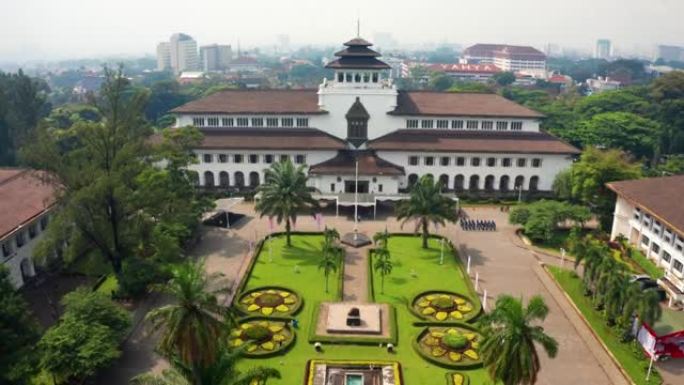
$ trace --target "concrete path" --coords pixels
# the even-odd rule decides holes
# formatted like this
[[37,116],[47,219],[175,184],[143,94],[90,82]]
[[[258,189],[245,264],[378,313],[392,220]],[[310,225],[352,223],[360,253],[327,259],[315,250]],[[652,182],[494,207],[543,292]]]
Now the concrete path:
[[371,246],[359,248],[354,248],[349,246],[345,246],[345,265],[343,293],[343,301],[348,302],[360,302],[364,303],[368,301],[368,253]]

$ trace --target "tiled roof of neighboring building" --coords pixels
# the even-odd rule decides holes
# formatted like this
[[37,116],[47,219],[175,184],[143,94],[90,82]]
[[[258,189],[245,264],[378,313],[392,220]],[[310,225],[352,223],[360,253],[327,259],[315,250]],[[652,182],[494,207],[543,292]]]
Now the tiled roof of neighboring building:
[[428,70],[440,72],[471,73],[486,73],[491,74],[501,72],[501,69],[493,64],[468,64],[455,63],[451,64],[433,64],[428,66]]
[[[359,151],[358,156],[359,174],[364,175],[404,175],[404,171],[403,167],[396,165],[377,156],[374,151]],[[314,174],[336,174],[345,175],[354,174],[356,170],[356,166],[354,152],[349,150],[342,150],[333,158],[318,164],[310,166],[309,173]]]
[[187,103],[172,110],[175,113],[211,113],[242,114],[316,114],[327,113],[319,109],[317,91],[313,89],[304,89],[300,90],[229,90],[218,92],[203,98]]
[[542,118],[543,114],[527,108],[496,94],[482,93],[460,93],[425,91],[400,91],[398,97],[397,108],[389,114],[402,115],[460,116],[489,117],[532,118]]
[[521,60],[541,61],[546,59],[546,55],[542,52],[530,46],[519,46],[500,44],[476,44],[465,49],[463,53],[467,56],[478,57],[500,57]]
[[42,182],[39,176],[30,170],[24,169],[10,168],[12,169],[0,169],[0,240],[12,232],[18,227],[27,223],[47,209],[51,207],[55,202],[55,189],[51,186]]
[[681,201],[681,195],[684,190],[684,175],[678,175],[676,176],[660,177],[621,181],[606,183],[607,187],[623,198],[639,206],[653,215],[681,234],[684,234],[684,206]]
[[[231,128],[209,129],[201,129],[204,136],[202,141],[198,148],[203,149],[223,149],[280,150],[335,150],[347,148],[344,141],[315,128]],[[160,141],[160,137],[156,136],[152,138],[152,143]]]
[[400,129],[386,135],[370,141],[369,147],[376,150],[398,151],[469,152],[498,153],[560,154],[572,155],[580,153],[577,148],[545,132],[508,132],[486,131],[448,130],[422,129]]

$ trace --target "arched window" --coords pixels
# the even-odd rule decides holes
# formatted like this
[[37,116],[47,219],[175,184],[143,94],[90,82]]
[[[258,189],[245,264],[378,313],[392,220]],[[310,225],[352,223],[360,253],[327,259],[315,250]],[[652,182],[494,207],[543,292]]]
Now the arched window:
[[494,190],[495,177],[492,175],[488,175],[485,179],[485,187],[484,187],[486,191],[490,192]]
[[510,177],[506,175],[505,175],[501,177],[499,183],[499,191],[504,192],[510,191],[509,190]]
[[229,182],[229,176],[228,172],[224,171],[221,171],[219,174],[219,185],[222,187],[228,187],[230,183]]
[[517,189],[524,188],[524,184],[525,180],[524,176],[520,175],[516,177],[514,181],[514,188]]
[[255,187],[259,186],[260,182],[260,178],[259,173],[255,172],[251,172],[249,175],[249,181],[250,187]]
[[348,124],[347,135],[347,140],[357,147],[366,141],[367,141],[368,137],[367,131],[368,127],[369,114],[361,102],[358,96],[355,101],[345,116]]
[[418,180],[418,176],[415,174],[410,174],[408,177],[408,187],[412,187],[416,184]]
[[538,176],[533,176],[530,178],[529,185],[529,190],[532,191],[536,191],[538,190],[539,178]]
[[235,173],[235,186],[240,187],[244,187],[245,184],[244,175],[242,172],[239,171]]
[[448,175],[444,174],[441,174],[439,178],[439,182],[441,186],[442,190],[444,190],[448,189],[449,183],[449,179]]
[[214,187],[215,185],[214,176],[213,172],[209,171],[205,171],[204,176],[204,186],[209,187]]
[[461,174],[457,175],[456,175],[454,179],[454,190],[457,191],[463,191],[464,187],[464,176]]
[[470,177],[469,184],[469,191],[478,191],[479,189],[479,176],[477,175],[473,175]]

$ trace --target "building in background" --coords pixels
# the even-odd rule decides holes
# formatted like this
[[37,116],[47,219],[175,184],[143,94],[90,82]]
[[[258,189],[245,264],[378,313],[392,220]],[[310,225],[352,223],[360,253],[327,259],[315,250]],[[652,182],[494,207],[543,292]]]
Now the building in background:
[[176,33],[171,36],[170,45],[171,67],[176,74],[184,71],[194,71],[199,70],[199,59],[196,41],[189,35],[181,33]]
[[530,46],[518,46],[498,44],[476,44],[467,48],[463,52],[463,57],[462,62],[466,64],[493,64],[503,71],[508,71],[530,75],[536,78],[547,78],[546,63],[546,55],[542,52]]
[[230,45],[225,45],[214,44],[200,47],[200,62],[202,71],[207,72],[214,72],[227,70],[232,59],[232,49]]
[[590,94],[597,93],[619,89],[622,85],[621,81],[614,80],[607,77],[598,77],[596,78],[590,78],[586,80],[586,85]]
[[606,39],[598,39],[596,43],[595,52],[594,57],[598,59],[609,59],[612,55],[612,45],[610,40]]
[[443,73],[457,80],[468,81],[478,81],[485,82],[492,78],[493,75],[503,71],[494,64],[482,64],[432,64],[427,67],[430,71]]
[[156,54],[157,56],[157,71],[164,71],[171,70],[171,61],[170,42],[160,42],[157,46]]
[[684,47],[664,45],[657,46],[656,54],[654,60],[661,59],[667,61],[684,61]]

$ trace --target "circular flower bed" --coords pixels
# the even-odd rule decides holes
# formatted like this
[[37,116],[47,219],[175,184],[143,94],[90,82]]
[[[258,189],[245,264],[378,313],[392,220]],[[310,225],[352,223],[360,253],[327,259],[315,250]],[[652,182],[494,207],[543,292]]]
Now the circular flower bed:
[[435,321],[467,321],[472,319],[478,315],[480,309],[475,306],[472,301],[465,297],[455,293],[447,292],[427,292],[421,294],[414,298],[411,308],[416,315],[426,320]]
[[429,327],[423,330],[419,335],[416,341],[415,346],[420,355],[428,360],[443,366],[454,367],[465,367],[478,366],[482,364],[480,353],[480,345],[481,335],[473,330],[457,326],[450,327]]
[[235,329],[231,331],[229,342],[232,347],[245,347],[244,354],[247,356],[265,356],[275,354],[287,348],[294,341],[294,333],[286,321],[278,321],[262,319],[243,320]]
[[299,296],[292,291],[288,289],[277,287],[265,287],[249,291],[242,294],[237,301],[237,306],[243,313],[251,315],[278,316],[285,316],[294,314],[299,310],[301,303]]

